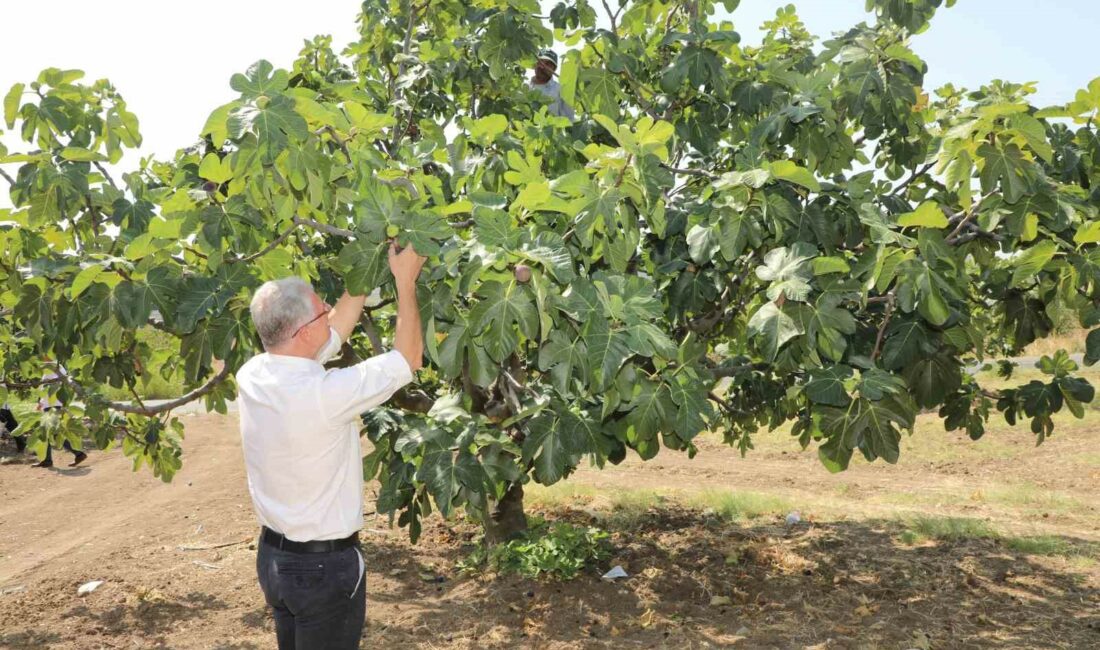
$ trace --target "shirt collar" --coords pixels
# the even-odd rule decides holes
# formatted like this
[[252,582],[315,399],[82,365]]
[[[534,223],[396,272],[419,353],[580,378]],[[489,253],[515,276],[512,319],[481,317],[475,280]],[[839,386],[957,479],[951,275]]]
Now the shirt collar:
[[268,363],[275,363],[281,365],[302,367],[305,368],[324,368],[321,364],[314,359],[288,355],[283,355],[266,352],[262,354],[267,357]]

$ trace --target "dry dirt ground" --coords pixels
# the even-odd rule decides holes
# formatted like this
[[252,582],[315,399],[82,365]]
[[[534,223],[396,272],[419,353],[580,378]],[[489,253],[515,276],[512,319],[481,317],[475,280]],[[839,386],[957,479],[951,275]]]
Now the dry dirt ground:
[[[613,558],[569,583],[459,573],[454,565],[468,553],[477,528],[466,522],[431,519],[417,547],[379,517],[369,516],[363,537],[368,566],[368,622],[362,647],[457,648],[1100,648],[1100,455],[1095,450],[1096,414],[1083,422],[1062,421],[1058,434],[1037,450],[1026,430],[1000,428],[976,444],[925,422],[905,446],[899,466],[858,463],[848,472],[834,477],[781,433],[764,436],[747,459],[708,436],[696,460],[665,451],[649,464],[631,460],[604,472],[584,468],[559,487],[531,491],[532,509],[548,518],[603,525],[612,531]],[[142,470],[135,474],[118,450],[95,454],[78,470],[34,470],[5,443],[0,449],[0,648],[274,648],[273,620],[264,609],[254,574],[254,524],[245,483],[235,416],[188,417],[184,467],[170,485]],[[944,540],[911,534],[948,514],[997,529],[997,536],[964,532]],[[599,573],[619,563],[632,577],[614,584],[599,580]],[[79,597],[77,587],[93,579],[106,581],[95,593]],[[783,520],[789,509],[799,509],[803,521],[791,527]],[[1021,535],[1040,542],[1043,550],[1011,543]]]

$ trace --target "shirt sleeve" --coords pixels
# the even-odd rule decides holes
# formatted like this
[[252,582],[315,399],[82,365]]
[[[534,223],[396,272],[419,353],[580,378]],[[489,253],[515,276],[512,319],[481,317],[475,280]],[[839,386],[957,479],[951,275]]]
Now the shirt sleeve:
[[413,374],[407,361],[399,351],[393,351],[374,357],[350,367],[327,371],[322,383],[321,390],[322,412],[333,422],[348,422],[356,420],[364,412],[385,402],[400,388],[413,380]]
[[575,113],[573,108],[567,103],[563,100],[559,99],[562,109],[561,115],[570,119],[571,120],[575,121]]

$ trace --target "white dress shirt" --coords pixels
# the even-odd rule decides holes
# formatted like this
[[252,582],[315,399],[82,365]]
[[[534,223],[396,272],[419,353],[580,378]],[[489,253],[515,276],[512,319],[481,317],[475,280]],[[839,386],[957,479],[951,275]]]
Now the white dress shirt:
[[295,541],[342,539],[360,530],[363,524],[363,475],[359,433],[362,413],[385,402],[393,393],[413,379],[412,371],[400,351],[392,351],[347,368],[328,370],[312,359],[264,353],[251,358],[238,372],[240,424],[249,489],[259,523]]

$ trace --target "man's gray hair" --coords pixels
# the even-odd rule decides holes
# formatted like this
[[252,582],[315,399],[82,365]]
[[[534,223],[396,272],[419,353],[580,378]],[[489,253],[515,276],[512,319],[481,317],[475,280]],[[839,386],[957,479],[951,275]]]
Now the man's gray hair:
[[269,350],[289,340],[298,328],[307,322],[314,316],[314,308],[311,298],[313,290],[309,283],[298,277],[290,277],[266,282],[256,291],[250,305],[250,310],[254,325],[265,348]]

